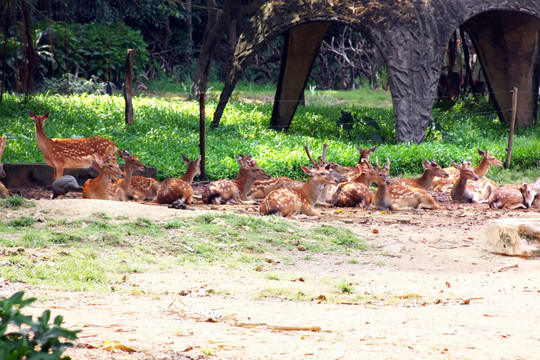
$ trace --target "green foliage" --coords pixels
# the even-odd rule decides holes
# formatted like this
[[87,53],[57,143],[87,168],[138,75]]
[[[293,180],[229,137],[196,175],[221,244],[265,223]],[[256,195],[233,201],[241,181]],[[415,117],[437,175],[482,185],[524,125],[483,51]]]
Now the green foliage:
[[3,207],[13,209],[17,209],[21,207],[27,208],[36,206],[34,202],[26,199],[19,196],[15,196],[4,199],[0,199],[0,207]]
[[[239,167],[234,154],[251,153],[262,167],[272,176],[286,176],[296,179],[306,179],[299,165],[310,165],[303,148],[307,144],[314,155],[320,155],[324,143],[328,144],[327,160],[336,161],[346,166],[354,166],[358,160],[357,146],[364,148],[377,145],[376,155],[381,161],[390,158],[392,176],[423,173],[421,162],[436,159],[441,166],[451,166],[451,161],[468,160],[476,164],[480,159],[476,149],[490,150],[496,157],[505,160],[508,141],[506,124],[501,123],[487,101],[471,99],[453,104],[445,110],[438,108],[433,111],[434,122],[426,135],[426,142],[422,144],[396,143],[393,111],[383,108],[369,108],[349,105],[337,106],[312,105],[299,107],[288,133],[276,132],[268,127],[272,104],[229,102],[218,129],[206,128],[206,179],[236,178]],[[43,162],[43,157],[35,143],[33,123],[27,114],[27,108],[39,114],[52,111],[44,130],[49,137],[63,138],[98,135],[110,138],[122,149],[127,149],[147,165],[156,167],[158,180],[182,176],[186,169],[181,154],[193,159],[199,156],[199,102],[141,97],[134,98],[135,124],[128,127],[124,121],[124,103],[122,98],[115,96],[78,95],[69,97],[40,95],[27,98],[7,94],[0,106],[0,127],[9,140],[3,158],[4,162]],[[516,129],[512,158],[512,171],[528,172],[528,176],[537,177],[530,169],[537,169],[540,165],[536,151],[540,146],[540,139],[537,135],[540,125],[527,129]],[[511,171],[495,169],[489,171],[497,176],[498,181],[509,182]],[[210,119],[217,102],[207,101],[206,118]]]
[[149,57],[146,45],[140,32],[133,29],[122,23],[118,22],[113,24],[103,23],[90,23],[86,24],[70,23],[66,24],[56,23],[47,24],[43,23],[36,29],[37,35],[50,48],[48,32],[51,31],[54,41],[52,45],[54,51],[41,57],[41,62],[52,68],[54,74],[68,74],[78,72],[80,76],[86,79],[90,79],[94,76],[104,81],[108,80],[121,83],[124,78],[124,67],[127,49],[135,49],[134,70],[135,74],[143,73]]
[[79,331],[71,331],[66,329],[61,326],[63,320],[62,316],[57,316],[50,324],[51,314],[50,310],[45,310],[42,315],[35,320],[30,316],[21,313],[21,309],[35,302],[36,298],[24,298],[24,292],[18,292],[7,298],[0,298],[0,358],[8,360],[29,359],[41,359],[45,360],[64,359],[71,359],[67,356],[62,356],[64,349],[73,345],[62,339],[75,340]]

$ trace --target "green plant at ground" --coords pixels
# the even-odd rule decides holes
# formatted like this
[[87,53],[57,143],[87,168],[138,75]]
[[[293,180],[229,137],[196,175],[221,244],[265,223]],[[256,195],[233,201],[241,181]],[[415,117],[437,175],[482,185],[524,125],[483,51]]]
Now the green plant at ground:
[[5,360],[32,359],[71,359],[67,356],[62,356],[64,349],[73,345],[65,340],[76,340],[78,331],[73,331],[65,329],[61,325],[63,321],[62,316],[57,316],[50,324],[51,314],[50,310],[45,310],[36,321],[30,316],[21,313],[21,309],[35,302],[35,298],[24,298],[24,292],[18,292],[7,298],[0,298],[0,358]]

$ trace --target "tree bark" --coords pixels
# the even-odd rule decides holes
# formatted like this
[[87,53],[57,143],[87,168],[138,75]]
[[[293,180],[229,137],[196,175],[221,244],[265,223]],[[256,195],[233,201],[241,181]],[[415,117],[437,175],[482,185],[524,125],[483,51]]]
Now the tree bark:
[[134,49],[128,49],[127,54],[125,65],[125,73],[126,71],[124,87],[125,109],[125,120],[126,124],[133,124],[134,122],[133,116],[132,93],[133,68],[134,58]]
[[29,16],[25,0],[20,0],[21,12],[21,17],[23,25],[24,30],[24,34],[25,54],[26,60],[23,65],[22,78],[23,88],[25,95],[29,95],[32,91],[33,83],[33,77],[34,71],[36,67],[36,54],[33,43],[31,24],[31,16]]

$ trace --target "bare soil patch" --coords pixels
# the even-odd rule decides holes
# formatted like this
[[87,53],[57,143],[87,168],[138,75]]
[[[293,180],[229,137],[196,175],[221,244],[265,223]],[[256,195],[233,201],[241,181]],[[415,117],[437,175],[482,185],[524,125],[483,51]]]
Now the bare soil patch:
[[[458,205],[446,203],[443,211],[384,212],[355,209],[322,208],[320,219],[298,219],[302,224],[325,223],[347,227],[366,239],[372,250],[353,254],[356,262],[347,261],[350,257],[328,253],[309,255],[299,250],[264,255],[271,259],[263,269],[184,265],[171,271],[128,275],[127,284],[142,289],[136,294],[118,290],[102,293],[52,291],[16,283],[0,282],[0,297],[22,289],[40,300],[34,310],[37,315],[47,307],[64,316],[66,328],[83,329],[75,348],[66,353],[76,359],[413,359],[537,359],[540,346],[540,260],[499,256],[482,250],[483,229],[489,221],[500,218],[540,218],[538,210],[512,211],[490,211],[486,205]],[[113,218],[118,216],[139,217],[160,221],[212,211],[241,213],[259,217],[256,206],[210,206],[197,204],[183,211],[152,204],[83,200],[75,193],[66,198],[54,200],[46,198],[36,200],[37,208],[17,210],[18,214],[42,212],[53,218],[84,218],[101,211]],[[356,294],[364,294],[366,301],[333,303],[317,295],[329,293],[341,281],[347,282]],[[268,288],[280,289],[283,294],[297,293],[310,294],[312,301],[295,301],[286,295],[261,298],[255,295]],[[121,344],[115,351],[104,345],[109,342]],[[22,194],[30,197],[49,196],[45,194]]]

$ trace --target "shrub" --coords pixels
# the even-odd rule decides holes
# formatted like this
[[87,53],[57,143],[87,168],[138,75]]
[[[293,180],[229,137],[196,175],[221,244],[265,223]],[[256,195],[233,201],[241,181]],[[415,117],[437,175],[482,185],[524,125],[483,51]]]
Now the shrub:
[[49,310],[45,310],[42,315],[37,320],[33,320],[31,316],[25,315],[20,312],[22,308],[29,305],[35,301],[35,298],[23,299],[24,292],[17,292],[9,298],[0,298],[0,358],[8,360],[29,359],[71,359],[67,356],[61,356],[66,347],[72,346],[71,342],[65,342],[60,339],[76,340],[78,331],[71,331],[61,327],[63,320],[62,316],[57,316],[54,320],[52,324],[49,324],[51,314]]

